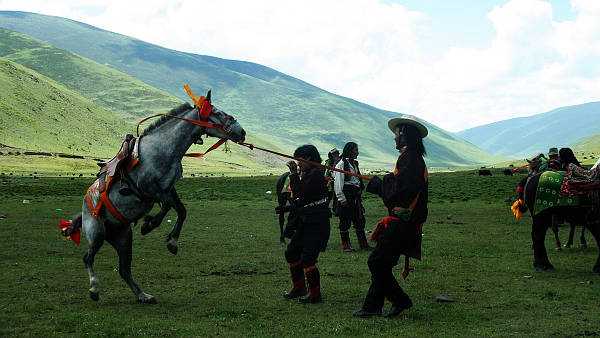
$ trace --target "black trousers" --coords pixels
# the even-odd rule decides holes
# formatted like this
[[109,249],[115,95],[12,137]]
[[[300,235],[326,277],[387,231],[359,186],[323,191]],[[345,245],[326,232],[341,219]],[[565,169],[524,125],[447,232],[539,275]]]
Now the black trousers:
[[399,285],[392,271],[393,267],[398,264],[399,258],[405,248],[409,247],[414,243],[417,225],[411,223],[399,221],[394,221],[389,223],[388,228],[383,231],[379,236],[376,247],[372,252],[368,260],[368,264],[371,274],[371,284],[363,304],[363,309],[374,312],[381,310],[384,304],[384,300],[387,299],[391,302],[393,306],[403,306],[410,303],[410,298]]
[[318,223],[306,224],[298,224],[298,228],[287,247],[285,252],[285,256],[288,263],[293,263],[299,260],[305,268],[316,264],[320,252],[326,249],[330,234],[330,225],[329,218],[327,218]]
[[355,230],[364,232],[365,224],[365,220],[364,215],[362,210],[360,210],[357,201],[360,197],[358,195],[359,188],[354,186],[346,185],[343,190],[347,201],[347,206],[343,206],[340,204],[338,204],[338,208],[339,226],[340,231],[346,231],[350,228],[351,224],[354,224]]

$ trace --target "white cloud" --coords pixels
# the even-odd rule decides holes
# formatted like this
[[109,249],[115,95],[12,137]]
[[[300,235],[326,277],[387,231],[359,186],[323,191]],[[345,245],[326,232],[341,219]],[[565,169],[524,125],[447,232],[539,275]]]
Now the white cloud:
[[[417,29],[426,13],[410,11],[398,4],[383,4],[376,0],[306,0],[301,2],[288,0],[222,1],[76,1],[0,0],[0,10],[23,10],[66,17],[177,50],[260,63],[299,78],[329,91],[389,110],[412,113],[448,130],[456,130],[517,116],[539,113],[561,106],[600,100],[600,24],[600,0],[572,0],[572,6],[578,13],[574,20],[559,22],[554,20],[551,4],[541,0],[513,0],[504,5],[493,8],[487,15],[496,32],[484,50],[456,44],[439,55],[428,55],[422,41],[435,41],[435,31]],[[418,35],[426,31],[427,39]]]

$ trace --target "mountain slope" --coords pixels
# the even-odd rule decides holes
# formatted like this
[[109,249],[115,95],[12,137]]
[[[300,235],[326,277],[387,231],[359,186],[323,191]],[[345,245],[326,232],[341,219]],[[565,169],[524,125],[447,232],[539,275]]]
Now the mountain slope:
[[80,155],[90,155],[108,157],[114,155],[120,144],[121,136],[133,128],[131,124],[118,117],[79,94],[44,76],[0,57],[0,127],[1,143],[14,147],[40,151],[52,151]]
[[600,102],[593,102],[584,104],[559,108],[548,112],[528,117],[515,118],[473,128],[458,132],[457,135],[491,153],[506,157],[521,158],[531,156],[542,152],[546,153],[550,147],[564,147],[573,145],[586,136],[600,132]]
[[[371,106],[327,92],[304,82],[269,68],[256,64],[174,51],[67,19],[22,12],[0,12],[0,26],[27,34],[130,75],[152,86],[185,100],[189,100],[180,85],[188,82],[196,94],[203,94],[207,89],[212,89],[215,104],[235,116],[252,135],[265,139],[289,152],[300,144],[313,143],[324,153],[334,146],[340,148],[349,140],[359,143],[362,163],[368,166],[389,166],[397,156],[386,121],[398,114],[377,109]],[[433,127],[431,134],[425,141],[429,156],[425,158],[430,166],[476,165],[497,162],[500,158],[491,155],[443,130]]]
[[183,100],[156,89],[132,77],[108,67],[67,51],[59,49],[47,43],[32,38],[26,35],[0,28],[0,56],[22,65],[59,82],[71,89],[79,92],[93,101],[110,109],[114,112],[128,120],[137,122],[144,117],[160,112],[166,112],[182,103]]

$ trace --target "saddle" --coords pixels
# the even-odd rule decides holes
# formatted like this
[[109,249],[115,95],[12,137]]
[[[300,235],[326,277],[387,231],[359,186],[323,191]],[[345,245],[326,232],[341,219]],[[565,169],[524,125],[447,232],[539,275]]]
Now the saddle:
[[96,177],[99,177],[105,173],[106,173],[108,177],[112,177],[129,159],[137,140],[132,134],[127,134],[124,138],[122,145],[118,153],[111,159],[105,162],[98,162],[97,164],[100,168],[100,170]]

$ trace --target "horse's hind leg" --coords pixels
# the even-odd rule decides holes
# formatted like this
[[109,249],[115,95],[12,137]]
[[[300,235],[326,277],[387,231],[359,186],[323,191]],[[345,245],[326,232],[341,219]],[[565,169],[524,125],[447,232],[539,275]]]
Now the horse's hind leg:
[[554,234],[555,238],[555,250],[560,251],[561,249],[561,244],[558,233],[559,232],[558,227],[558,221],[556,216],[554,215],[553,214],[551,218],[552,226],[552,230]]
[[582,226],[581,234],[580,239],[580,247],[583,248],[587,248],[587,243],[585,239],[584,232],[585,234],[585,226]]
[[573,244],[573,240],[574,236],[575,226],[573,223],[569,222],[570,227],[569,231],[569,235],[567,243],[565,243],[564,247],[566,248],[570,248]]
[[144,293],[138,285],[136,284],[131,275],[132,245],[132,231],[130,226],[119,226],[115,228],[112,228],[108,231],[106,240],[114,247],[118,254],[119,258],[119,273],[122,278],[129,286],[136,296],[138,302],[155,304],[157,303],[153,295]]
[[84,263],[88,271],[89,277],[90,288],[89,290],[90,296],[94,301],[98,301],[99,297],[99,280],[95,275],[93,267],[95,255],[103,245],[105,237],[105,231],[102,218],[100,217],[97,221],[92,217],[87,210],[87,207],[84,207],[82,221],[82,227],[88,242],[88,249],[83,258]]
[[600,223],[596,222],[598,223],[589,224],[589,229],[588,227],[589,232],[593,235],[596,241],[598,248],[599,254],[593,268],[593,271],[599,274],[600,274]]

